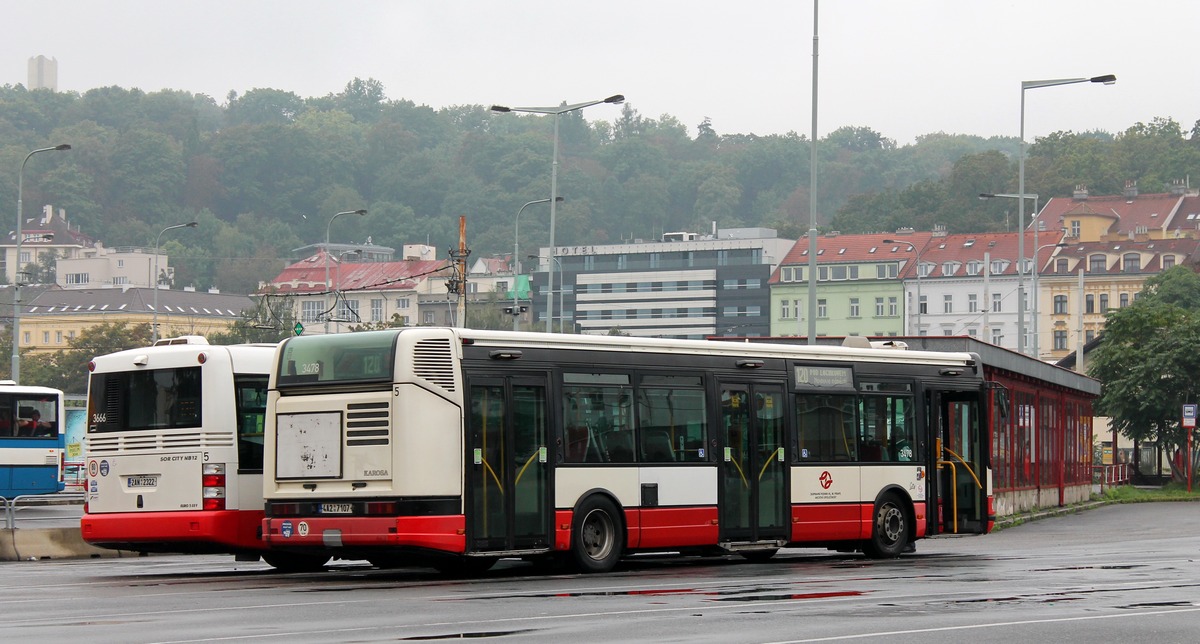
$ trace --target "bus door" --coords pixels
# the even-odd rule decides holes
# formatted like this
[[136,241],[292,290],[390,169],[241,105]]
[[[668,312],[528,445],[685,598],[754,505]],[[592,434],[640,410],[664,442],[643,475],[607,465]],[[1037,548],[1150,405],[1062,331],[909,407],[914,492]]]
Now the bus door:
[[931,425],[934,430],[933,463],[930,469],[938,474],[930,479],[930,498],[929,517],[937,517],[929,526],[929,533],[985,533],[988,528],[988,497],[990,483],[988,479],[988,437],[985,410],[980,393],[976,391],[941,391],[928,392]]
[[787,472],[785,450],[784,386],[776,384],[722,382],[721,387],[721,421],[720,430],[723,449],[720,459],[721,495],[719,516],[722,542],[787,541],[789,534]]
[[545,377],[522,375],[472,378],[469,383],[466,455],[467,477],[467,526],[468,552],[503,551],[542,549],[550,546],[550,460],[552,452],[547,446],[548,424],[547,388]]

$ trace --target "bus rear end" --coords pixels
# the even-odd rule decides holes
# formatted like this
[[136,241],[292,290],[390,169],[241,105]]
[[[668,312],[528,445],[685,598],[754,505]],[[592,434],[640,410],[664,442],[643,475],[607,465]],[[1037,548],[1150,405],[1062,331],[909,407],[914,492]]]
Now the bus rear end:
[[456,343],[447,329],[411,329],[292,338],[282,343],[269,397],[266,472],[267,513],[262,534],[270,547],[323,560],[331,556],[391,563],[409,555],[435,565],[455,565],[466,548],[462,502],[461,382],[456,367]]
[[188,343],[136,349],[98,357],[90,363],[86,449],[86,505],[80,528],[85,541],[97,546],[143,552],[233,553],[257,558],[264,547],[257,535],[262,516],[262,439],[267,371],[275,349],[271,346],[241,345],[227,347]]

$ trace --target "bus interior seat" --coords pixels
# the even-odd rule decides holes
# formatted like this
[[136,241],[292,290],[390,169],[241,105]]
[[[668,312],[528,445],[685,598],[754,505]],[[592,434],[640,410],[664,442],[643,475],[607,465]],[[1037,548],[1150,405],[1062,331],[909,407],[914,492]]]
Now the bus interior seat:
[[628,431],[612,431],[605,434],[605,446],[609,462],[622,463],[634,462],[634,455],[632,433]]
[[670,461],[676,461],[670,438],[666,432],[662,430],[646,431],[644,438],[644,456],[647,461],[657,462]]

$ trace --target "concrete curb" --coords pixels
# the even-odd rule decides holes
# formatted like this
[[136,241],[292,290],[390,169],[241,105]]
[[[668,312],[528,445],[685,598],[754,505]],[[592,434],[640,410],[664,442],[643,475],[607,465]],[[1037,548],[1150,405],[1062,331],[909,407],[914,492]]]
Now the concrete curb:
[[1038,509],[1018,514],[997,518],[994,530],[999,530],[1046,518],[1061,516],[1098,508],[1109,504],[1108,501],[1089,501],[1069,506]]
[[70,559],[116,557],[136,557],[138,553],[100,548],[90,545],[83,540],[79,528],[72,528],[0,529],[0,561],[22,561],[48,559]]

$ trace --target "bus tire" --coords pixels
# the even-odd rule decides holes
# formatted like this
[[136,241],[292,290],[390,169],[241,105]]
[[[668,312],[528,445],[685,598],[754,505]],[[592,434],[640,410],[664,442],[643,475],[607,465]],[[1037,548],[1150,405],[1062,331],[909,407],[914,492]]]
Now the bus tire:
[[624,549],[623,526],[617,506],[608,498],[598,494],[587,497],[576,509],[572,528],[571,549],[572,557],[580,570],[585,573],[599,573],[611,571],[622,555]]
[[886,494],[876,504],[873,514],[871,537],[864,545],[863,550],[868,557],[876,559],[896,558],[904,551],[909,542],[910,526],[909,516],[903,504],[895,494]]
[[328,555],[321,555],[275,552],[262,554],[263,561],[280,572],[316,572],[324,569],[330,558]]

